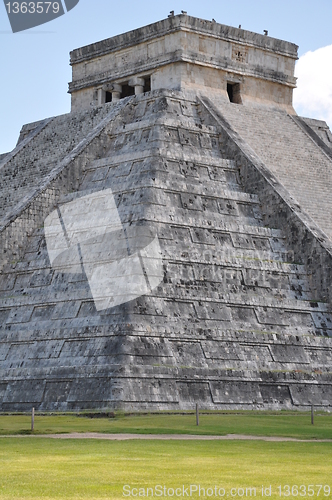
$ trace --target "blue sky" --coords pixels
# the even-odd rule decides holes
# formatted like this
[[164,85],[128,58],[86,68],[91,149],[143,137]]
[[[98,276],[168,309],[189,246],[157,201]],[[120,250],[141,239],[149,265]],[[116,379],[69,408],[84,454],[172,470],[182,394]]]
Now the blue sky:
[[[172,9],[177,14],[184,9],[190,15],[207,19],[214,19],[220,23],[235,26],[241,24],[242,28],[261,33],[267,28],[270,36],[290,41],[299,45],[299,56],[312,51],[313,56],[306,59],[305,70],[301,70],[301,98],[296,109],[302,115],[309,111],[312,117],[325,118],[332,126],[332,110],[328,116],[326,108],[332,109],[332,49],[324,52],[316,50],[323,47],[332,46],[332,0],[277,0],[237,0],[236,2],[220,0],[173,0],[152,2],[145,0],[127,0],[123,1],[101,0],[80,0],[79,4],[67,14],[45,25],[20,33],[12,34],[3,1],[0,5],[0,66],[1,70],[0,89],[0,153],[10,151],[15,146],[20,129],[23,124],[70,111],[70,97],[67,93],[68,83],[71,79],[71,69],[69,65],[69,52],[73,49],[165,18]],[[319,78],[320,68],[324,66],[325,92],[321,99],[323,106],[319,102],[315,108],[310,108],[311,98],[304,93],[306,75],[313,75],[310,64],[315,70],[315,75]],[[311,87],[317,89],[316,83],[311,82]]]

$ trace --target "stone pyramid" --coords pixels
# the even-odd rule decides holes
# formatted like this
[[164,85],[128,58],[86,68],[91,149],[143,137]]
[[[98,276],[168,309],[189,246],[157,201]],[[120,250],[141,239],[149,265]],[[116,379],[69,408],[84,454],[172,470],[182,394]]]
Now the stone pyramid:
[[138,410],[191,409],[196,403],[205,408],[304,408],[312,404],[325,408],[332,406],[332,318],[331,314],[332,200],[332,137],[326,123],[298,117],[292,107],[293,71],[298,48],[291,43],[182,15],[71,52],[74,79],[70,85],[72,113],[24,126],[16,149],[0,158],[1,191],[0,204],[1,273],[0,278],[0,403],[2,411],[27,410],[71,410],[90,408]]

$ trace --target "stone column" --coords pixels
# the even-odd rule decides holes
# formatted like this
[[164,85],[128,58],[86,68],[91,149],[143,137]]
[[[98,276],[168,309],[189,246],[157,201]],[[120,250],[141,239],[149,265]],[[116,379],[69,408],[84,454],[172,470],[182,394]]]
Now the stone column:
[[100,105],[104,104],[106,99],[105,98],[105,91],[101,88],[99,88],[98,91],[98,105]]
[[135,88],[135,95],[141,94],[144,93],[144,79],[139,77],[134,77],[129,80],[128,85]]
[[103,90],[106,92],[111,92],[112,94],[112,102],[121,100],[120,99],[122,90],[122,86],[119,84],[113,83],[115,84],[107,84],[103,86]]

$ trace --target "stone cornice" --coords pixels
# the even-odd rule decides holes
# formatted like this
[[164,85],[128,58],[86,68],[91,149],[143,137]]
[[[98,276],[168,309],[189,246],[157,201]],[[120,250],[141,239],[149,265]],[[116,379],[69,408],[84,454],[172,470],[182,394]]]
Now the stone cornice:
[[193,32],[199,34],[254,47],[266,51],[290,57],[297,60],[297,54],[298,46],[292,43],[256,33],[185,15],[177,15],[135,30],[95,43],[73,50],[71,54],[70,64],[75,64],[92,59],[114,52],[179,31]]

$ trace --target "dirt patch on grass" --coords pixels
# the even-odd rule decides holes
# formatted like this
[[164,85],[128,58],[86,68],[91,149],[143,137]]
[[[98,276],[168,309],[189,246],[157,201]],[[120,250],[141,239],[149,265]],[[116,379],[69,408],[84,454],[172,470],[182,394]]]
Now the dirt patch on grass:
[[63,439],[88,439],[111,440],[121,441],[126,440],[132,440],[136,439],[141,440],[200,440],[204,441],[221,440],[253,440],[260,441],[283,442],[332,442],[332,439],[301,439],[273,436],[257,436],[237,434],[228,434],[223,436],[217,435],[200,435],[178,434],[128,434],[124,433],[114,434],[94,433],[71,433],[63,434],[13,435],[1,435],[2,438],[7,437],[40,438]]

